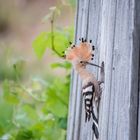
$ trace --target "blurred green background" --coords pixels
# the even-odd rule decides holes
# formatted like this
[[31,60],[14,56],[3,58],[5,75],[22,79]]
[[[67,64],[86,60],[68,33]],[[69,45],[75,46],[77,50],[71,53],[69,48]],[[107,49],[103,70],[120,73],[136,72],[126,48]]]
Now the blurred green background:
[[64,54],[62,53],[69,45],[69,41],[73,41],[75,8],[76,3],[75,0],[0,0],[0,140],[66,140],[67,123],[68,105],[69,96],[70,74],[71,65],[60,57]]

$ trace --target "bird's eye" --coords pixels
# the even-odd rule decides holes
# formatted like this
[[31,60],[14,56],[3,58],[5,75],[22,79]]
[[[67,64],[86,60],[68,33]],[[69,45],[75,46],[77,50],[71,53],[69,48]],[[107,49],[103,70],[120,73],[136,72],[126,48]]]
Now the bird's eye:
[[84,61],[80,61],[81,65],[83,62]]

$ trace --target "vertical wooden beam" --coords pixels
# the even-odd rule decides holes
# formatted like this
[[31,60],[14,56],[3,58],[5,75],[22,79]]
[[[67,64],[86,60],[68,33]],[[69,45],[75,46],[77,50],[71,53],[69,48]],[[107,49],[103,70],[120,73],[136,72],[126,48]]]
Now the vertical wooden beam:
[[[95,54],[95,58],[94,62],[100,65],[103,60],[105,63],[105,81],[102,95],[101,99],[100,112],[100,140],[135,140],[140,139],[140,122],[139,99],[138,101],[140,87],[138,87],[140,78],[138,78],[140,71],[140,61],[139,63],[140,45],[139,41],[140,39],[140,16],[139,12],[140,8],[140,4],[139,0],[77,0],[77,8],[76,29],[75,42],[78,43],[79,37],[84,37],[88,39],[92,39],[96,48]],[[81,79],[74,70],[72,73],[72,78],[70,99],[69,112],[68,123],[67,140],[93,140],[93,133],[91,128],[92,122],[85,124],[84,119],[84,111],[82,103],[81,86]],[[92,72],[96,73],[98,78],[98,70],[94,68],[90,67],[88,69]]]
[[[136,45],[139,49],[139,68],[138,81],[139,86],[138,84],[139,87],[138,90],[139,94],[138,92],[138,99],[137,97],[138,101],[138,109],[137,107],[138,114],[137,123],[136,121],[137,125],[137,139],[140,140],[140,1],[138,0],[135,2],[135,28],[136,26],[135,31],[134,37],[135,41],[134,39],[135,47]],[[137,48],[136,51],[138,51]]]

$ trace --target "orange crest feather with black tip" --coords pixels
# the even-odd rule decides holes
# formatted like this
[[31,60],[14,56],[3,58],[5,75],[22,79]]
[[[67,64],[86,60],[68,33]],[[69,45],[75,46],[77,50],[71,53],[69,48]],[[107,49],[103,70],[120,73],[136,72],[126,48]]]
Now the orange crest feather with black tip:
[[78,45],[74,45],[74,47],[72,46],[66,50],[65,55],[66,60],[71,61],[82,61],[87,62],[91,60],[93,56],[92,47],[93,46],[89,43],[87,42],[82,42]]

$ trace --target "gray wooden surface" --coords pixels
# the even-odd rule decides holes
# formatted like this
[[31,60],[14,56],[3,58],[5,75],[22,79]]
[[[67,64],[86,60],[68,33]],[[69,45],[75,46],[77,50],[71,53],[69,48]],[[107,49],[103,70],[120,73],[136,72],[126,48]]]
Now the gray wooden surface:
[[[93,40],[93,43],[96,47],[94,63],[100,64],[103,60],[105,63],[105,82],[103,86],[103,91],[101,99],[100,108],[100,116],[99,120],[100,130],[100,140],[140,140],[140,110],[139,106],[140,98],[139,93],[140,95],[140,55],[140,42],[140,0],[77,0],[77,7],[75,37],[75,43],[78,43],[78,37],[85,37]],[[84,111],[82,102],[81,85],[81,79],[73,69],[72,73],[71,84],[71,88],[69,108],[68,125],[67,136],[67,140],[94,140],[93,135],[91,127],[92,122],[86,123],[84,121]],[[99,72],[97,68],[89,67],[88,69],[99,77]]]

